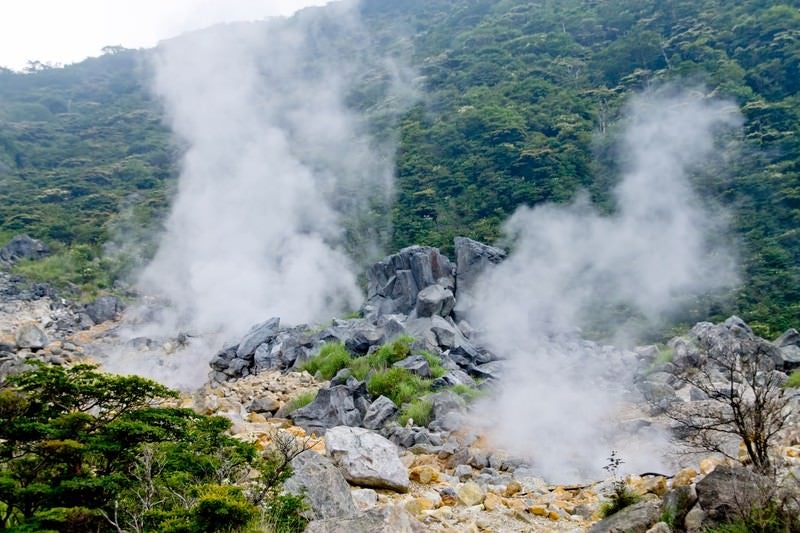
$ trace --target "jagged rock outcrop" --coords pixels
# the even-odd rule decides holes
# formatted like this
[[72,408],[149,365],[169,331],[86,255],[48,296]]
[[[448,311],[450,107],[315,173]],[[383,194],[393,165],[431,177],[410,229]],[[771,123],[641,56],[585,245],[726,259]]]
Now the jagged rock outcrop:
[[293,412],[290,416],[295,425],[300,426],[308,432],[320,435],[325,434],[329,428],[340,426],[360,426],[369,407],[369,402],[365,384],[350,377],[346,384],[320,389],[312,403]]
[[446,291],[450,292],[451,297],[455,284],[453,267],[448,258],[442,255],[437,248],[417,246],[411,246],[378,262],[368,269],[367,274],[368,289],[367,302],[364,308],[365,316],[374,318],[381,315],[400,314],[409,315],[418,308],[418,294],[429,286],[438,285],[441,290],[435,289],[424,293],[423,300],[420,304],[423,312],[434,312],[436,304],[429,301],[438,298],[442,303],[437,312],[442,312],[444,301],[448,299]]
[[464,292],[469,290],[474,284],[479,275],[489,267],[500,263],[506,258],[507,254],[504,250],[463,237],[456,237],[454,241],[456,254],[456,292]]
[[115,296],[102,296],[84,306],[85,313],[87,314],[94,324],[100,324],[107,321],[117,320],[126,307],[121,299]]
[[46,256],[50,253],[49,249],[43,242],[23,234],[15,236],[4,247],[0,248],[0,261],[15,262],[24,259],[38,260]]

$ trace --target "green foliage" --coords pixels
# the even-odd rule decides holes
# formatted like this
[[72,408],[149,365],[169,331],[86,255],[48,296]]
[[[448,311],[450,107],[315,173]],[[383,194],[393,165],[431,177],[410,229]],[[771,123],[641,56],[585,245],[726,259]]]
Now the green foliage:
[[109,266],[98,257],[98,253],[85,243],[60,250],[52,255],[42,259],[33,261],[29,260],[18,263],[14,267],[14,272],[36,282],[47,282],[61,289],[73,287],[79,287],[88,296],[94,296],[100,290],[110,288],[112,282]]
[[608,459],[608,464],[603,468],[612,475],[613,480],[612,487],[612,491],[607,500],[602,503],[599,510],[601,516],[605,518],[614,514],[627,507],[640,501],[641,497],[629,488],[623,479],[618,478],[619,468],[624,462],[618,455],[613,449]]
[[433,405],[431,401],[423,398],[418,398],[403,406],[399,412],[398,419],[401,425],[405,425],[411,418],[416,426],[427,426],[433,419]]
[[287,414],[306,406],[313,402],[316,397],[317,393],[316,391],[308,391],[299,394],[290,400],[287,407]]
[[396,405],[401,405],[419,398],[430,390],[430,381],[421,378],[402,368],[393,367],[377,373],[371,376],[367,383],[367,389],[370,394],[374,396],[378,396],[382,395],[392,400]]
[[[0,527],[22,531],[107,531],[121,528],[154,531],[239,531],[257,515],[259,503],[268,506],[280,494],[279,485],[290,473],[287,456],[273,453],[260,457],[254,446],[234,438],[227,433],[232,423],[225,418],[196,415],[192,410],[158,406],[163,400],[177,397],[177,392],[138,376],[118,376],[100,373],[92,365],[77,365],[67,368],[30,361],[33,370],[9,377],[0,387],[0,489]],[[285,520],[302,519],[286,515]]]
[[305,362],[301,368],[314,376],[319,372],[324,379],[331,379],[340,370],[348,366],[351,360],[351,356],[341,342],[331,342],[324,345],[320,350],[319,354]]
[[301,515],[307,508],[304,498],[300,496],[289,494],[281,494],[271,499],[266,506],[265,521],[269,528],[266,530],[275,533],[299,533],[305,530],[307,522]]
[[474,401],[484,395],[484,394],[481,390],[474,388],[468,386],[463,384],[456,384],[449,389],[469,402]]
[[800,370],[794,370],[784,385],[785,387],[800,388]]

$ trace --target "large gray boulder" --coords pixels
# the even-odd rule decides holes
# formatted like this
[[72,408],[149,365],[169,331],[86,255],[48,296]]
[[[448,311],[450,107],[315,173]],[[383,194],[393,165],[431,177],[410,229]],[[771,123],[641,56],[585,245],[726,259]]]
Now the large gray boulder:
[[117,319],[119,315],[125,308],[124,302],[115,296],[103,296],[85,305],[84,309],[86,313],[96,325],[104,322]]
[[456,296],[459,298],[474,285],[475,281],[486,268],[501,262],[506,258],[507,254],[504,250],[463,237],[456,237],[454,241],[456,254]]
[[312,403],[293,412],[290,416],[294,424],[299,426],[311,433],[324,434],[328,429],[337,426],[360,426],[367,408],[362,411],[359,404],[359,400],[363,400],[366,395],[366,390],[360,388],[355,391],[347,385],[337,385],[329,388],[321,389]]
[[10,242],[0,249],[0,260],[9,262],[13,262],[24,259],[29,259],[33,260],[40,259],[48,255],[50,252],[48,248],[43,242],[23,234],[19,235],[13,237]]
[[408,512],[399,506],[385,506],[365,511],[352,518],[344,519],[329,519],[310,522],[304,532],[308,533],[425,533],[429,529],[421,523]]
[[257,347],[275,337],[279,331],[280,321],[280,317],[274,317],[262,323],[253,326],[241,340],[236,352],[237,357],[244,358],[254,353]]
[[309,504],[311,519],[347,518],[355,516],[357,512],[350,491],[350,487],[337,467],[327,458],[311,450],[307,450],[294,458],[291,463],[293,475],[283,484],[287,491],[293,494],[304,494]]
[[595,524],[589,531],[589,533],[646,533],[651,526],[658,522],[661,511],[660,501],[645,500],[632,505],[621,510]]
[[389,440],[374,432],[363,428],[339,426],[328,430],[325,437],[326,451],[350,483],[364,487],[394,490],[400,492],[407,492],[409,488],[409,478],[407,469],[400,460],[397,447]]
[[44,331],[36,323],[26,323],[19,327],[16,332],[15,339],[16,344],[18,348],[39,349],[43,348],[49,343],[48,338]]
[[777,339],[772,343],[779,349],[782,362],[783,371],[791,371],[800,367],[800,332],[793,328],[785,332]]
[[765,495],[769,494],[769,489],[775,485],[763,477],[742,466],[718,465],[713,471],[696,483],[696,488],[698,503],[705,513],[704,526],[718,525],[737,517],[737,512],[748,507],[757,509],[767,503]]
[[418,317],[430,317],[435,315],[448,316],[452,311],[455,304],[455,299],[453,293],[449,290],[437,284],[433,284],[426,287],[417,293],[417,298],[415,310]]
[[449,260],[433,247],[411,246],[373,265],[367,272],[368,289],[366,311],[368,315],[375,316],[390,314],[409,314],[416,308],[418,293],[429,286],[437,284],[446,289],[454,288],[453,267]]

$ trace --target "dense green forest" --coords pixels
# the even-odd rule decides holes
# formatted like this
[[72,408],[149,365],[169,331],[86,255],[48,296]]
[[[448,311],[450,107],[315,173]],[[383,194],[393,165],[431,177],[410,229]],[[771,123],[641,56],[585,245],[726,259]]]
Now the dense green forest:
[[[608,194],[616,178],[615,125],[627,96],[640,89],[670,81],[705,87],[709,94],[735,100],[745,115],[743,153],[726,173],[708,172],[697,175],[695,185],[708,198],[731,209],[746,281],[719,315],[735,311],[769,337],[800,323],[800,10],[796,2],[695,0],[465,0],[363,0],[359,6],[365,24],[376,36],[375,45],[393,53],[406,52],[420,79],[420,99],[393,126],[398,142],[392,248],[414,243],[435,245],[450,253],[455,234],[492,242],[499,237],[501,224],[520,204],[569,201],[579,189],[588,189],[597,205],[613,211]],[[124,257],[103,255],[103,244],[120,231],[144,242],[166,211],[180,150],[161,121],[161,111],[147,90],[149,52],[113,49],[101,57],[55,70],[36,65],[26,74],[0,72],[0,238],[24,231],[53,245],[57,252],[47,272],[87,288],[108,288],[127,263]],[[362,87],[352,100],[354,107],[366,106],[370,91]]]

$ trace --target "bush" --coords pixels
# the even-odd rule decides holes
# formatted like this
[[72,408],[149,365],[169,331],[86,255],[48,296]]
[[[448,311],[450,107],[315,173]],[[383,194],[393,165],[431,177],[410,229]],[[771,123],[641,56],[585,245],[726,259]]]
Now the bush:
[[402,368],[390,368],[384,371],[374,374],[369,380],[367,386],[368,392],[374,396],[385,396],[392,400],[396,405],[401,405],[415,399],[419,398],[430,390],[430,382],[421,378]]
[[800,388],[800,370],[794,370],[784,385],[784,387]]
[[319,374],[325,379],[331,379],[340,370],[348,366],[352,359],[350,355],[343,344],[339,342],[326,343],[320,350],[319,354],[306,362],[302,365],[301,369],[306,371],[313,375]]
[[256,507],[246,500],[240,488],[232,486],[212,485],[205,487],[191,511],[191,515],[194,532],[214,532],[239,530],[255,518],[257,511]]
[[600,507],[601,516],[605,518],[614,514],[623,509],[640,501],[641,497],[630,489],[623,481],[618,481],[614,483],[613,491],[608,500],[603,503]]
[[411,418],[416,426],[427,426],[433,419],[433,405],[431,401],[424,399],[416,399],[402,407],[399,414],[398,419],[401,425],[406,425]]

